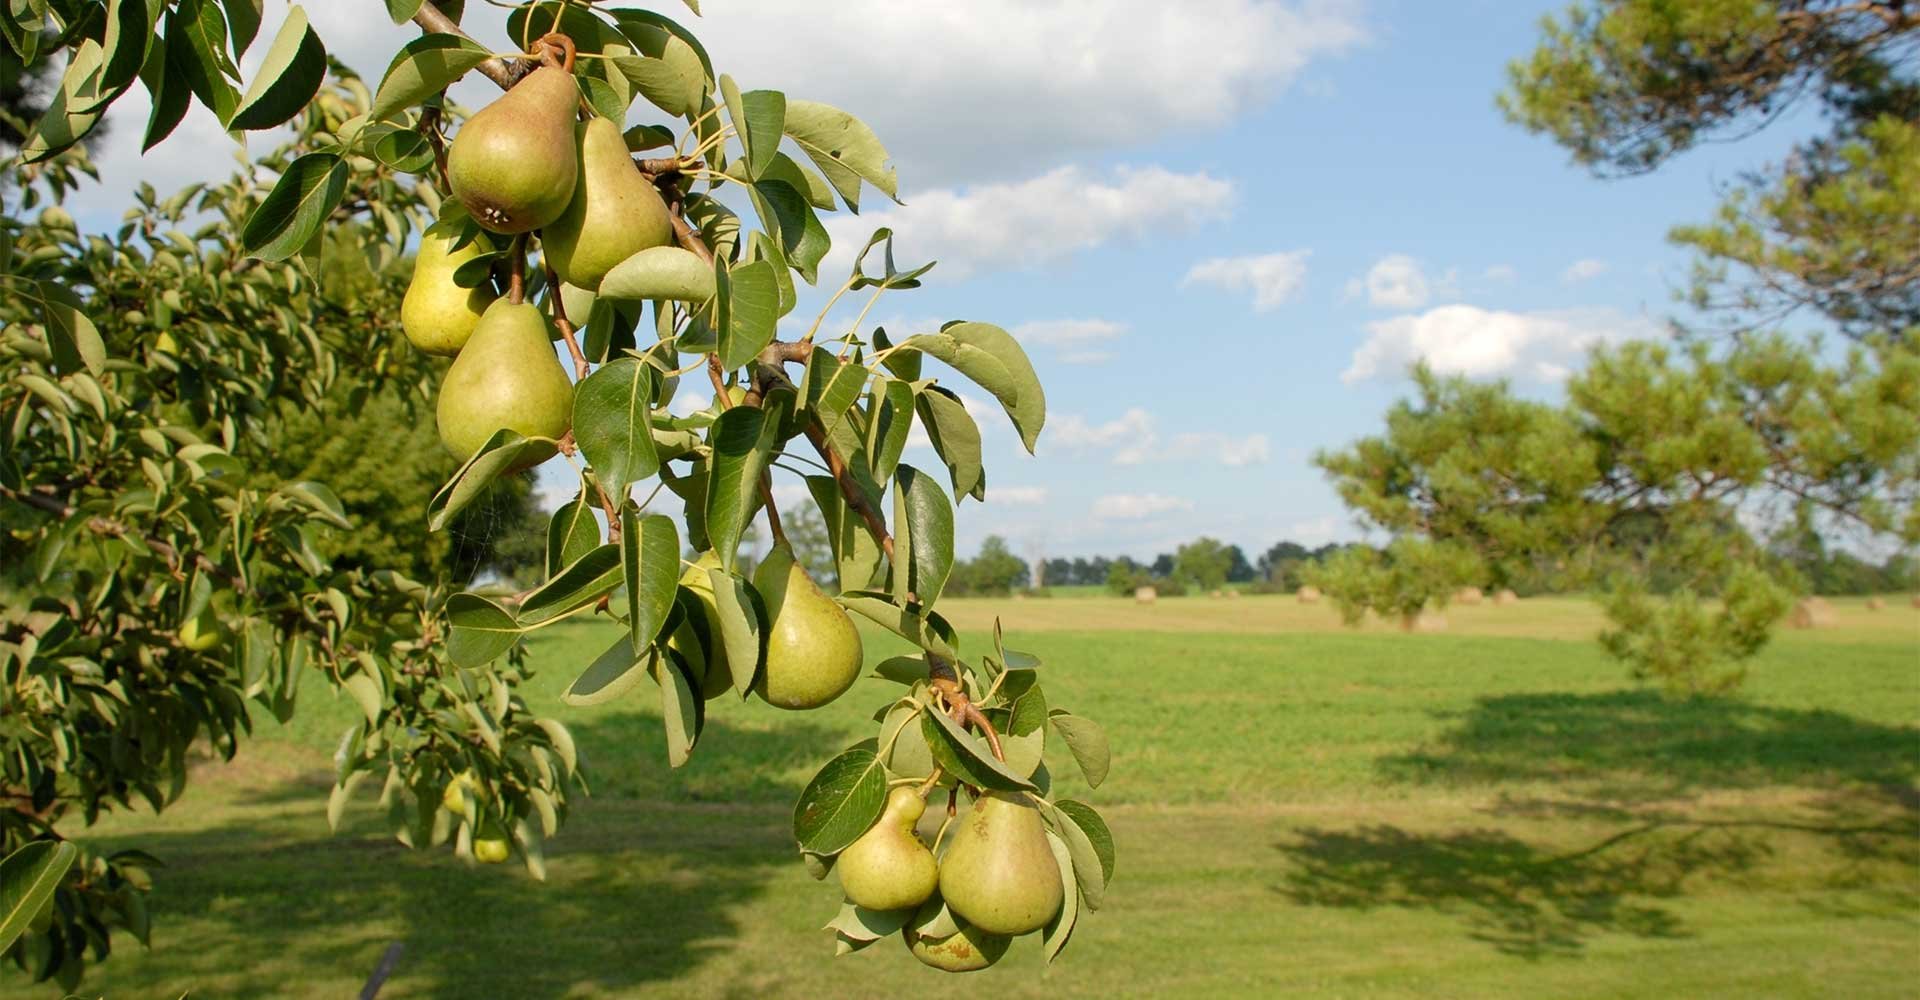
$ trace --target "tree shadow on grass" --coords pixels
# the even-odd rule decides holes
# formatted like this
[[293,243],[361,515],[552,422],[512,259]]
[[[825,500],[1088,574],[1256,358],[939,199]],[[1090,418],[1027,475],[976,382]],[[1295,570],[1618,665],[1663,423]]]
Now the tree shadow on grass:
[[[407,997],[559,998],[595,988],[610,992],[675,979],[728,949],[740,929],[732,912],[761,895],[782,870],[796,869],[789,810],[800,784],[737,765],[741,760],[770,760],[801,751],[823,759],[838,747],[839,734],[789,720],[775,731],[710,723],[686,771],[696,773],[704,754],[725,764],[709,777],[704,793],[747,805],[635,800],[604,795],[578,800],[565,827],[546,844],[547,882],[535,882],[516,864],[476,869],[456,860],[448,847],[413,852],[394,842],[370,800],[349,809],[343,832],[330,836],[324,823],[325,777],[304,773],[227,791],[227,802],[244,814],[213,828],[86,838],[97,848],[137,846],[164,859],[153,897],[154,949],[144,956],[117,957],[89,972],[85,989],[128,995],[281,996],[351,979],[350,996],[395,940],[405,948],[382,1000]],[[611,714],[574,728],[577,743],[606,769],[645,767],[662,757],[656,719]],[[652,739],[640,748],[633,736],[650,729]]]
[[1732,699],[1673,700],[1651,691],[1620,691],[1598,694],[1529,693],[1482,697],[1433,745],[1380,759],[1375,766],[1388,779],[1424,784],[1464,785],[1521,782],[1577,783],[1587,794],[1609,801],[1659,799],[1703,790],[1795,785],[1825,788],[1845,784],[1909,789],[1920,776],[1920,727],[1874,723],[1831,711],[1770,707]]
[[[1775,708],[1731,700],[1672,701],[1650,691],[1596,694],[1520,694],[1483,697],[1430,746],[1377,761],[1382,776],[1403,782],[1448,786],[1520,786],[1479,812],[1499,822],[1461,830],[1413,831],[1390,825],[1309,829],[1278,846],[1292,864],[1275,891],[1303,905],[1364,909],[1395,907],[1457,914],[1472,938],[1525,959],[1578,955],[1592,937],[1616,932],[1646,939],[1694,935],[1669,904],[1705,882],[1788,882],[1819,912],[1836,918],[1909,913],[1920,901],[1920,792],[1920,728],[1875,723],[1828,711]],[[1738,793],[1782,788],[1752,801]],[[1517,835],[1531,827],[1552,845]]]

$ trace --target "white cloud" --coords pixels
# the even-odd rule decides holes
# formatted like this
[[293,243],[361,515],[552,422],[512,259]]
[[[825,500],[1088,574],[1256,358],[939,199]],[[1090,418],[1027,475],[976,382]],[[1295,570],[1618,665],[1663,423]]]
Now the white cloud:
[[1398,375],[1415,360],[1424,360],[1440,373],[1482,377],[1515,376],[1543,381],[1562,380],[1593,345],[1659,335],[1659,328],[1644,318],[1630,317],[1610,309],[1521,312],[1487,310],[1465,305],[1451,305],[1368,324],[1369,337],[1356,352],[1342,380],[1350,383],[1374,377]]
[[1312,251],[1296,250],[1269,254],[1207,259],[1193,265],[1182,280],[1181,287],[1209,285],[1232,291],[1252,290],[1254,296],[1254,309],[1263,312],[1276,308],[1292,297],[1303,285],[1306,273],[1306,260]]
[[1115,356],[1112,352],[1106,351],[1090,350],[1066,352],[1059,355],[1059,360],[1066,364],[1083,365],[1090,365],[1103,364],[1112,360]]
[[683,389],[675,393],[668,405],[668,412],[675,417],[684,417],[705,409],[712,404],[712,395]]
[[683,19],[706,44],[718,69],[734,74],[743,88],[774,87],[800,98],[831,103],[862,117],[886,143],[900,169],[905,201],[919,203],[923,187],[983,178],[1003,178],[1080,153],[1136,145],[1146,136],[1224,125],[1273,98],[1314,60],[1342,53],[1365,40],[1360,0],[1211,0],[1202,11],[1156,0],[971,0],[963,4],[900,4],[891,0],[847,0],[826,4],[771,0],[731,0],[707,5],[705,18]]
[[1264,463],[1270,459],[1269,441],[1265,434],[1253,434],[1240,438],[1218,432],[1181,433],[1173,438],[1172,453],[1169,457],[1178,459],[1209,458],[1224,466],[1235,467]]
[[785,481],[776,481],[772,488],[772,492],[775,504],[783,509],[797,506],[803,503],[811,503],[811,494],[805,485],[789,479]]
[[1562,281],[1569,283],[1579,283],[1591,280],[1598,277],[1607,271],[1609,266],[1605,261],[1593,258],[1585,258],[1577,261],[1570,265],[1562,274]]
[[1315,547],[1352,535],[1347,520],[1337,515],[1326,515],[1321,517],[1291,522],[1282,537],[1309,547]]
[[1431,295],[1429,282],[1420,262],[1406,254],[1391,254],[1377,261],[1360,282],[1370,304],[1376,307],[1396,309],[1412,309],[1424,306]]
[[988,500],[993,503],[1014,506],[1035,506],[1044,505],[1048,499],[1049,491],[1044,487],[1031,486],[995,487],[988,488]]
[[1092,517],[1101,520],[1143,520],[1159,514],[1177,511],[1191,511],[1194,506],[1193,502],[1184,498],[1153,493],[1143,494],[1116,494],[1103,496],[1096,500],[1092,508]]
[[1518,279],[1517,270],[1512,266],[1504,264],[1489,266],[1482,274],[1484,280],[1502,282],[1512,282]]
[[828,226],[834,247],[821,267],[824,274],[845,273],[871,230],[885,225],[896,232],[896,253],[903,262],[939,261],[938,274],[950,282],[980,271],[1039,267],[1118,239],[1148,237],[1223,217],[1234,196],[1234,184],[1203,173],[1177,173],[1158,166],[1120,167],[1103,177],[1079,166],[1062,166],[1026,180],[920,192],[907,205],[831,217]]
[[1010,332],[1024,344],[1050,346],[1058,348],[1082,345],[1114,339],[1122,335],[1126,329],[1124,324],[1102,319],[1057,319],[1026,322],[1011,328]]

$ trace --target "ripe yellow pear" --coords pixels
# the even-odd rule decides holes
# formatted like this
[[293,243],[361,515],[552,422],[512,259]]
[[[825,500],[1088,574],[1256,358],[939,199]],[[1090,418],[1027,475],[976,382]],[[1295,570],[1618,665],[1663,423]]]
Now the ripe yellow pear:
[[968,972],[987,968],[1003,957],[1012,942],[1009,936],[990,933],[961,921],[958,931],[944,938],[934,938],[920,935],[911,924],[903,929],[903,937],[912,954],[925,965],[948,972]]
[[565,282],[589,290],[597,290],[607,271],[641,250],[668,244],[672,239],[672,229],[666,205],[651,182],[641,174],[631,158],[618,124],[597,116],[578,127],[578,173],[571,202],[561,216],[541,231],[542,244],[548,261]]
[[776,545],[754,573],[753,584],[764,603],[769,617],[766,640],[766,665],[753,690],[770,704],[787,709],[812,709],[828,703],[852,686],[864,661],[860,634],[845,610],[819,590],[786,545]]
[[197,652],[209,651],[219,645],[222,639],[222,626],[212,607],[208,606],[203,608],[198,614],[184,622],[178,629],[177,636],[181,645],[187,649]]
[[467,121],[454,138],[447,152],[447,173],[454,194],[482,227],[500,234],[517,234],[545,226],[559,217],[572,199],[578,167],[573,121],[580,94],[571,72],[545,65],[518,82],[515,86]]
[[925,802],[914,788],[903,785],[890,790],[881,818],[841,853],[834,867],[847,898],[859,906],[882,911],[917,906],[931,896],[938,882],[938,868],[930,850],[916,837],[915,826],[925,811]]
[[469,339],[477,323],[496,296],[487,284],[464,289],[454,283],[453,276],[459,266],[482,255],[484,244],[478,238],[457,249],[453,249],[456,227],[440,222],[425,231],[416,255],[413,274],[402,302],[401,319],[403,330],[414,347],[425,353],[446,356],[456,355]]
[[461,772],[452,779],[443,791],[442,804],[447,811],[457,814],[465,814],[470,797],[475,802],[483,801],[484,793],[474,773],[470,769]]
[[472,852],[475,860],[484,864],[497,864],[506,861],[510,855],[510,847],[505,832],[490,820],[483,825],[479,835],[472,842]]
[[[444,445],[462,462],[471,457],[495,432],[505,427],[528,437],[560,438],[570,429],[573,388],[552,347],[546,319],[533,305],[500,300],[490,306],[444,377],[437,406],[438,428]],[[533,448],[519,460],[518,468],[527,468],[553,455],[554,447]]]
[[956,825],[954,837],[940,864],[940,891],[951,911],[978,927],[993,933],[1016,935],[1038,930],[1049,922],[1063,904],[1064,888],[1057,861],[1048,842],[1038,810],[1025,797],[995,791],[982,795],[964,821]]
[[697,636],[689,625],[684,625],[669,638],[669,647],[681,653],[698,672],[703,670],[702,689],[705,699],[711,700],[732,688],[732,675],[720,632],[719,612],[715,601],[709,570],[721,566],[717,554],[710,550],[699,557],[682,575],[680,582],[697,596],[700,603],[711,648],[702,651]]

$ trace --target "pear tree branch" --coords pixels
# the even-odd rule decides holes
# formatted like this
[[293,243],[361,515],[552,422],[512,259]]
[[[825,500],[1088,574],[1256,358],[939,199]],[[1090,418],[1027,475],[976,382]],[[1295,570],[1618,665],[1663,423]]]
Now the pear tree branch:
[[[531,61],[517,60],[511,62],[495,57],[484,61],[477,66],[477,70],[504,90],[508,89],[539,65]],[[434,0],[430,0],[422,4],[411,20],[428,33],[442,33],[473,41],[456,23],[437,7]]]

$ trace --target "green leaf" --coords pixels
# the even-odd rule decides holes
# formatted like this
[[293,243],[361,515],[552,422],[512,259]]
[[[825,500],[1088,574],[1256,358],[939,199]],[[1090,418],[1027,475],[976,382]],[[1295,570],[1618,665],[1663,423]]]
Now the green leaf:
[[[876,286],[889,289],[910,289],[919,287],[919,278],[935,266],[935,262],[929,262],[906,271],[899,270],[893,258],[893,231],[887,227],[879,227],[871,234],[866,245],[856,257],[852,268],[855,279],[851,286],[851,291]],[[864,268],[866,258],[876,245],[883,246],[883,270],[880,277],[866,275]]]
[[1011,720],[1005,731],[1008,735],[1022,736],[1043,731],[1050,717],[1046,700],[1035,672],[1030,670],[1014,670],[1000,684],[1000,696],[1005,702]]
[[641,517],[632,502],[628,501],[620,511],[622,558],[627,589],[629,635],[636,651],[652,644],[666,623],[674,599],[679,573],[679,535],[672,518],[657,514]]
[[628,55],[613,56],[608,60],[629,82],[633,90],[666,113],[683,117],[697,113],[705,84],[704,76],[690,47],[677,39],[671,39],[664,43],[660,57]]
[[601,531],[594,513],[595,508],[581,497],[563,504],[553,514],[548,527],[546,555],[546,576],[550,578],[586,554],[602,544]]
[[606,543],[583,556],[528,596],[521,606],[516,619],[524,628],[542,624],[593,604],[610,593],[621,583],[623,571],[620,546]]
[[287,121],[306,107],[318,91],[325,75],[328,56],[318,36],[310,27],[304,9],[297,4],[292,6],[252,83],[227,122],[228,129],[257,130],[273,127]]
[[416,14],[422,5],[423,0],[385,0],[389,15],[393,22],[397,25],[406,23]]
[[377,725],[380,712],[383,706],[384,693],[378,680],[367,672],[357,672],[343,677],[340,682],[341,686],[360,707],[369,725]]
[[1061,835],[1073,857],[1073,871],[1089,911],[1098,910],[1103,903],[1105,887],[1111,882],[1115,868],[1115,847],[1111,832],[1102,818],[1090,806],[1075,800],[1063,799],[1054,803],[1055,813],[1064,820],[1059,824]]
[[994,757],[985,741],[968,733],[959,724],[938,711],[921,712],[921,729],[936,764],[965,783],[979,787],[1005,791],[1033,791],[1036,787],[1032,781],[1022,776]]
[[427,100],[488,59],[491,53],[472,39],[445,33],[431,33],[412,40],[402,47],[385,74],[374,97],[369,113],[369,122],[385,121]]
[[78,848],[68,841],[37,840],[24,845],[0,861],[0,954],[8,950],[42,910],[49,906],[60,883],[79,855]]
[[183,61],[186,57],[186,44],[156,37],[140,72],[140,78],[150,95],[151,111],[143,136],[141,148],[143,154],[167,137],[183,119],[191,104],[190,91],[186,84],[186,70]]
[[830,237],[805,195],[784,180],[764,179],[749,186],[750,199],[766,230],[777,239],[790,265],[809,283],[816,282],[818,265],[831,247]]
[[889,162],[889,154],[869,127],[853,116],[829,105],[808,101],[788,100],[782,127],[818,167],[852,210],[857,213],[859,206],[860,180],[864,179],[898,202],[898,187],[896,174]]
[[1024,351],[1012,336],[999,327],[983,323],[962,322],[950,324],[939,333],[916,335],[900,345],[902,349],[919,350],[948,364],[993,394],[1011,419],[1028,450],[1032,451],[1045,419],[1045,397],[1039,381]]
[[870,373],[864,366],[840,362],[831,352],[816,346],[809,359],[802,389],[806,399],[806,408],[811,410],[825,433],[830,437],[860,397]]
[[344,530],[350,530],[355,526],[346,516],[345,508],[331,489],[322,483],[311,481],[297,481],[284,484],[275,491],[277,495],[289,498],[314,514],[316,520]]
[[1110,764],[1110,750],[1107,736],[1102,728],[1091,720],[1068,713],[1063,710],[1053,710],[1049,719],[1067,744],[1090,787],[1096,788],[1106,779]]
[[103,58],[98,87],[99,94],[110,100],[130,85],[145,63],[150,49],[155,43],[152,13],[147,0],[110,0],[106,16],[106,33],[102,42]]
[[866,528],[862,519],[847,506],[835,480],[828,476],[806,476],[806,485],[825,521],[834,558],[839,588],[843,592],[861,590],[877,585],[884,558],[881,549]]
[[887,789],[884,769],[876,753],[876,741],[868,739],[834,757],[813,777],[795,805],[793,833],[802,849],[817,854],[830,855],[839,853],[873,825],[882,812]]
[[799,164],[783,152],[776,152],[770,164],[757,175],[759,179],[784,182],[803,194],[813,207],[821,211],[832,211],[837,207],[833,189],[820,174]]
[[838,914],[821,929],[836,931],[856,941],[871,941],[898,933],[915,914],[915,907],[888,911],[877,911],[861,907],[849,901],[844,902]]
[[902,465],[895,475],[898,502],[896,518],[903,516],[910,527],[910,546],[911,585],[922,606],[931,606],[941,593],[952,569],[954,557],[954,531],[953,508],[944,492],[931,477],[909,466]]
[[299,252],[316,234],[343,198],[349,170],[339,156],[331,153],[309,153],[295,160],[248,219],[242,230],[242,242],[249,256],[270,262],[283,260]]
[[951,626],[940,615],[917,604],[897,605],[884,593],[857,590],[844,592],[835,599],[841,605],[872,620],[905,639],[931,652],[953,659],[958,659],[958,638]]
[[654,369],[637,358],[623,356],[603,366],[580,382],[575,392],[572,427],[580,450],[608,494],[618,499],[626,496],[630,484],[655,475],[660,465],[651,430],[651,405],[655,390]]
[[98,42],[87,38],[75,48],[59,85],[51,96],[48,107],[19,149],[22,162],[31,163],[43,161],[71,147],[90,132],[98,124],[106,105],[118,94],[101,91],[104,54]]
[[779,297],[777,280],[771,262],[761,260],[731,268],[725,275],[719,298],[721,319],[718,352],[723,366],[729,370],[741,367],[752,361],[774,338],[779,314]]
[[457,667],[477,668],[493,660],[511,648],[524,631],[509,613],[493,602],[476,594],[462,592],[451,595],[446,602],[446,611],[452,626],[447,645],[447,656]]
[[[1067,944],[1078,918],[1078,894],[1069,887],[1063,896],[1063,905],[1045,927],[1043,935],[1043,952],[1046,962],[1051,965]],[[1048,843],[1060,869],[1063,884],[1072,887],[1074,867],[1068,847],[1060,837],[1050,831],[1046,834]]]
[[956,498],[968,496],[985,499],[985,481],[980,433],[977,425],[957,396],[944,388],[928,385],[916,396],[916,410],[935,450],[948,469]]
[[748,180],[759,179],[770,167],[778,150],[784,126],[786,102],[783,93],[767,90],[757,90],[743,94],[730,76],[722,74],[718,81],[731,119],[744,151],[743,164]]
[[195,97],[221,121],[229,120],[239,97],[229,80],[238,77],[238,71],[226,53],[226,23],[220,7],[210,0],[182,0],[169,19],[168,34],[169,45],[181,44],[187,84]]
[[765,408],[736,406],[719,415],[708,434],[712,452],[705,504],[705,530],[724,567],[731,570],[736,563],[738,544],[747,523],[758,504],[761,478],[770,460],[778,423]]
[[620,636],[578,676],[560,698],[566,704],[582,707],[609,702],[627,693],[653,668],[657,653],[650,648],[637,653],[628,637]]
[[426,510],[429,530],[436,531],[446,527],[457,513],[484,495],[496,479],[516,468],[522,457],[529,450],[551,446],[540,440],[524,438],[515,432],[504,428],[497,431],[454,475],[429,502]]
[[664,655],[658,678],[661,692],[661,709],[670,767],[680,767],[686,763],[698,738],[704,718],[704,699],[700,692],[700,680],[691,676],[688,666],[678,655],[669,650]]
[[866,445],[870,463],[870,472],[875,482],[882,482],[892,477],[910,435],[915,395],[911,384],[880,376],[870,396]]
[[708,573],[714,597],[721,633],[716,639],[725,649],[734,689],[744,698],[748,695],[764,663],[765,652],[764,627],[765,611],[748,581],[739,576],[720,569],[710,569]]
[[930,666],[924,654],[918,655],[890,657],[875,666],[874,673],[885,679],[910,686],[915,683],[928,680],[930,676]]
[[717,295],[715,269],[691,252],[676,246],[662,246],[642,250],[613,267],[603,279],[598,293],[601,298],[621,300],[668,300],[703,303]]
[[83,310],[83,304],[77,295],[66,287],[50,282],[38,282],[34,286],[39,296],[44,327],[55,370],[62,374],[72,374],[83,369],[98,374],[107,362],[104,342],[96,326]]
[[228,20],[233,51],[236,57],[244,55],[257,35],[262,22],[263,0],[223,0]]

